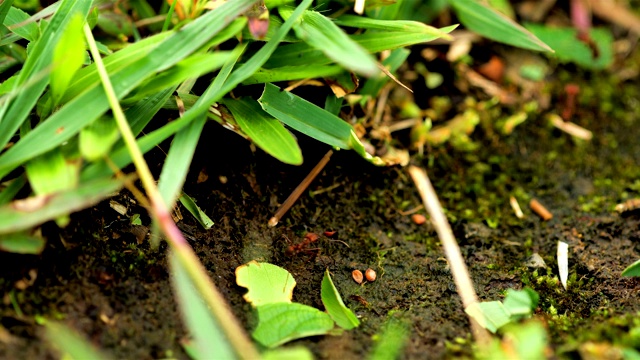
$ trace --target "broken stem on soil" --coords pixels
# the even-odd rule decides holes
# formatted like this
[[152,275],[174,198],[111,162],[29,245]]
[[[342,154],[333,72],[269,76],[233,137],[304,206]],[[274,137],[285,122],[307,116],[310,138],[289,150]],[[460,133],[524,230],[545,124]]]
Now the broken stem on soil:
[[[442,245],[451,270],[456,287],[465,309],[478,301],[469,273],[459,248],[447,219],[433,187],[425,171],[415,166],[409,166],[408,171],[416,185],[417,189],[420,194],[425,207],[427,209]],[[481,345],[488,344],[490,337],[489,333],[483,328],[471,317],[469,318],[473,335],[477,342]]]
[[89,26],[84,24],[84,33],[111,108],[122,137],[129,152],[151,204],[151,214],[165,235],[175,254],[188,273],[196,288],[208,306],[218,325],[222,328],[238,357],[245,359],[254,359],[259,358],[259,354],[241,326],[230,310],[223,297],[207,274],[205,269],[172,219],[166,205],[159,192],[153,177],[133,134],[120,105],[101,57]]
[[280,220],[288,211],[319,173],[321,172],[328,162],[334,151],[329,150],[318,163],[303,180],[294,190],[276,212],[273,217],[269,219],[268,224],[269,227],[273,227],[277,225]]

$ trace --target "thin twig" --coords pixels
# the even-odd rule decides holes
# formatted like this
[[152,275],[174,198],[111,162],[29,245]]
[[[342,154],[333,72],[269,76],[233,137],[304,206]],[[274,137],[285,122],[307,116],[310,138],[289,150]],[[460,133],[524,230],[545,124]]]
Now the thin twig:
[[[448,261],[458,293],[462,300],[463,305],[465,309],[478,301],[467,267],[463,259],[458,245],[438,199],[434,189],[425,171],[415,166],[409,166],[408,170],[415,184],[425,206],[431,218],[434,227],[443,246],[444,251]],[[483,328],[471,317],[469,317],[473,334],[479,344],[487,344],[490,337],[487,331]]]
[[269,219],[268,224],[269,227],[273,227],[277,225],[280,220],[297,200],[315,178],[319,174],[329,161],[333,151],[330,149],[318,163],[303,180],[294,190],[276,212],[273,217]]

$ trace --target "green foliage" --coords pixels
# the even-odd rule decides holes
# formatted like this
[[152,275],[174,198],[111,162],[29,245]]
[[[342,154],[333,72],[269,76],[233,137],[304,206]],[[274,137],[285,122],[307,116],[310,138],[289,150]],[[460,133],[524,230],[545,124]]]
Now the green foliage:
[[45,336],[49,343],[61,353],[61,358],[78,359],[93,359],[97,360],[108,359],[107,357],[96,349],[85,339],[66,326],[55,322],[47,321],[44,324],[46,329]]
[[328,269],[325,272],[322,282],[321,291],[321,297],[326,310],[336,323],[339,326],[346,330],[349,330],[359,326],[360,322],[353,312],[346,307],[341,297],[330,276]]
[[526,289],[518,291],[509,288],[503,302],[496,301],[482,302],[478,302],[466,307],[465,312],[475,319],[481,326],[494,333],[505,325],[531,315],[533,310],[537,307],[538,299],[537,293],[531,289]]
[[640,276],[640,260],[637,261],[630,265],[622,272],[622,276],[625,277],[636,277]]

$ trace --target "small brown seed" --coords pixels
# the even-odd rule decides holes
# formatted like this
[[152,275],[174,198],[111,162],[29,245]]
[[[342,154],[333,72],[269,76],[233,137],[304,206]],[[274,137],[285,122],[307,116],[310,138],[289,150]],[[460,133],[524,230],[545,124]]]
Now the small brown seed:
[[373,269],[369,268],[365,271],[365,276],[367,280],[367,281],[371,282],[375,281],[377,276],[375,271]]
[[413,214],[411,217],[413,222],[418,225],[421,225],[425,223],[426,222],[426,218],[424,215],[420,214]]
[[355,282],[359,284],[361,284],[363,281],[363,275],[361,271],[357,270],[353,270],[352,272],[352,276]]

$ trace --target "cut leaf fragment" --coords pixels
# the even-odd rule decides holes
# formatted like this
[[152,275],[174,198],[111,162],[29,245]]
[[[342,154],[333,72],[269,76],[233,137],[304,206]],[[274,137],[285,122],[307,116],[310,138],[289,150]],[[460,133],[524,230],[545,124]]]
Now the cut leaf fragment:
[[181,203],[194,217],[201,225],[205,229],[210,229],[214,224],[213,220],[207,216],[195,202],[194,199],[185,193],[182,193],[179,199]]
[[558,241],[557,253],[558,269],[561,282],[565,290],[567,290],[568,268],[568,244],[562,241]]
[[334,326],[334,322],[328,314],[309,306],[297,303],[284,303],[280,302],[261,305],[257,307],[259,323],[252,335],[256,341],[269,348],[273,348],[292,340],[304,337],[327,334]]
[[634,263],[626,268],[622,273],[622,276],[625,277],[640,276],[640,260],[639,260]]
[[248,292],[243,296],[246,301],[250,303],[255,307],[266,304],[275,303],[291,303],[293,290],[296,284],[295,280],[289,272],[282,268],[272,264],[266,263],[259,263],[254,260],[238,267],[235,272],[236,276],[236,282],[239,286],[247,288]]
[[359,326],[360,322],[353,312],[348,308],[345,305],[337,289],[333,283],[330,276],[328,268],[325,272],[322,282],[321,291],[321,298],[326,310],[336,323],[339,326],[346,330],[349,330]]

